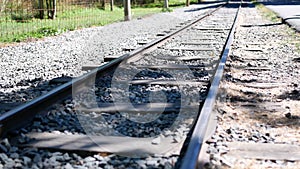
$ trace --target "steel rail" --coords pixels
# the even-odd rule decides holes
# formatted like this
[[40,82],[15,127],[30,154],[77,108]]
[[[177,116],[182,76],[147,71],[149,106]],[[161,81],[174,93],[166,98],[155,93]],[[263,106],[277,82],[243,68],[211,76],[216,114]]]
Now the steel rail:
[[209,120],[216,98],[218,91],[219,85],[221,80],[225,65],[225,63],[229,54],[231,45],[233,41],[235,28],[236,26],[237,20],[241,6],[241,2],[235,16],[233,25],[232,26],[228,37],[227,38],[225,47],[223,49],[220,61],[219,63],[212,82],[206,99],[203,105],[201,110],[200,115],[196,123],[186,151],[181,165],[180,166],[181,169],[193,169],[197,167],[199,153],[200,153],[203,144],[204,138],[206,133]]
[[52,105],[61,101],[71,96],[73,87],[76,86],[84,86],[84,84],[88,83],[92,77],[97,77],[104,74],[117,66],[122,62],[140,54],[140,53],[145,52],[158,45],[164,43],[168,39],[174,36],[184,30],[197,23],[203,19],[209,16],[223,6],[229,2],[224,2],[219,4],[221,5],[219,7],[205,14],[198,19],[182,27],[175,31],[170,33],[159,39],[153,41],[133,51],[123,55],[116,59],[85,74],[52,90],[46,94],[38,97],[29,102],[19,106],[7,112],[0,116],[0,138],[5,136],[7,133],[24,126],[28,124],[34,117],[36,115],[46,110]]

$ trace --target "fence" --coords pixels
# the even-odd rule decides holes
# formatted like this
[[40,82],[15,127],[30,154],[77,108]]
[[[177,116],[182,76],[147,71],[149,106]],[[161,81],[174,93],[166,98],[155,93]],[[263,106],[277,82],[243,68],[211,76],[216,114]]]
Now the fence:
[[[114,1],[112,0],[0,0],[0,37],[2,42],[9,41],[17,41],[27,36],[30,37],[42,36],[48,34],[55,34],[65,30],[65,29],[70,30],[81,27],[88,27],[94,25],[103,25],[123,18],[123,11],[119,8],[114,8],[114,14],[107,17],[110,12],[111,15],[111,9],[109,5]],[[123,5],[123,0],[118,0],[113,3],[119,7]],[[144,0],[135,1],[135,3],[148,3]]]

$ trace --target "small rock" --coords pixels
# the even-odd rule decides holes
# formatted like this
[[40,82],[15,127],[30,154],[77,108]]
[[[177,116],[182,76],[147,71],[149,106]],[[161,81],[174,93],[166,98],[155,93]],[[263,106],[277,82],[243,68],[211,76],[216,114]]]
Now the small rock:
[[14,147],[11,147],[9,151],[11,152],[11,153],[19,151],[18,150],[18,148],[13,146]]
[[65,160],[64,156],[60,155],[56,156],[55,157],[56,161],[63,162]]
[[43,161],[42,160],[41,156],[38,154],[36,154],[33,159],[33,162],[36,163]]
[[83,160],[86,162],[92,162],[96,160],[95,158],[91,157],[87,157]]
[[23,161],[24,165],[27,165],[31,163],[31,159],[29,157],[25,156],[23,156]]
[[291,114],[292,113],[287,113],[286,112],[285,117],[289,119],[292,117]]
[[0,152],[7,153],[8,151],[8,150],[4,145],[0,144]]
[[163,164],[164,168],[165,169],[172,169],[173,168],[172,164],[168,161]]
[[181,137],[179,136],[175,136],[173,139],[174,143],[178,143],[182,141]]
[[159,165],[157,160],[147,160],[146,163],[146,165],[151,166],[158,166]]
[[72,157],[76,160],[74,161],[78,161],[82,159],[81,157],[74,153],[73,152]]
[[229,161],[222,157],[220,157],[220,161],[224,164],[231,168],[233,165],[233,164],[229,162]]
[[159,137],[155,137],[157,138],[153,139],[151,143],[155,145],[156,145],[160,144],[161,140],[161,138]]
[[34,121],[33,123],[33,127],[39,127],[41,124],[41,122],[39,121]]
[[22,144],[26,142],[25,138],[24,137],[20,137],[19,139],[18,137],[18,142]]
[[15,164],[15,161],[11,159],[7,159],[9,160],[5,161],[5,167],[3,168],[14,168]]
[[[18,168],[22,168],[24,166],[20,163],[15,163],[15,166],[13,167]],[[1,168],[1,167],[0,166],[0,168]]]
[[65,153],[63,156],[63,158],[67,161],[71,160],[71,159],[68,153]]
[[102,156],[98,155],[94,155],[94,159],[95,158],[100,161],[103,161],[104,159]]
[[145,161],[137,160],[139,161],[135,161],[135,163],[137,163],[139,167],[143,168],[147,168],[146,165]]
[[217,146],[217,150],[218,149],[220,154],[223,154],[228,152],[229,150],[227,147],[223,146]]
[[75,169],[70,165],[72,164],[67,163],[67,164],[63,166],[63,169]]
[[8,160],[9,159],[7,155],[3,153],[0,153],[0,160],[4,162]]
[[3,143],[6,147],[6,148],[10,149],[11,147],[11,146],[8,139],[6,138],[2,140],[2,145]]
[[106,169],[113,169],[115,168],[111,165],[107,165],[103,168]]
[[17,153],[12,153],[11,155],[10,153],[10,158],[16,159],[19,158],[19,154]]

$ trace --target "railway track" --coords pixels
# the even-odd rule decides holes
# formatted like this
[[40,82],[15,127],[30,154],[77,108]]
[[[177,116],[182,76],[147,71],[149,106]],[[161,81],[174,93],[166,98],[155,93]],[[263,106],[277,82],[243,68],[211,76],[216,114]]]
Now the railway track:
[[124,155],[130,158],[126,163],[132,162],[132,158],[145,158],[157,155],[167,159],[168,164],[160,164],[148,162],[142,165],[156,167],[160,165],[170,165],[170,167],[193,168],[197,167],[197,161],[208,123],[222,73],[231,44],[239,9],[241,4],[236,2],[225,4],[205,14],[197,20],[187,23],[177,30],[164,35],[159,39],[149,43],[89,72],[71,82],[67,83],[36,99],[4,114],[0,118],[1,136],[11,138],[12,142],[20,147],[34,147],[50,149],[58,149],[70,151],[96,152],[108,157],[111,154]]

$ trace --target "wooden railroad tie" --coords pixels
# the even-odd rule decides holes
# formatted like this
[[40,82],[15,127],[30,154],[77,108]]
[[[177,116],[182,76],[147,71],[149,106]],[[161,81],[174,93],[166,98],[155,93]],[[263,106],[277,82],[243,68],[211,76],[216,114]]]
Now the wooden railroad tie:
[[[88,113],[93,112],[97,113],[110,112],[112,113],[120,111],[131,113],[142,113],[140,114],[149,113],[158,113],[162,111],[163,109],[165,113],[171,112],[175,112],[180,110],[184,110],[189,111],[197,109],[202,101],[200,100],[199,99],[199,103],[195,103],[190,105],[185,105],[179,106],[179,104],[171,103],[150,103],[136,104],[131,106],[126,103],[102,103],[98,106],[100,107],[92,108],[80,108],[79,106],[78,110],[79,112]],[[132,106],[134,107],[134,109],[133,110]]]
[[227,143],[229,150],[227,154],[228,156],[232,156],[238,158],[249,158],[260,159],[281,160],[289,160],[293,161],[300,160],[300,146],[296,145],[283,144],[273,143],[254,143],[234,142],[230,142],[228,143]]
[[197,48],[193,48],[189,47],[191,48],[183,47],[175,47],[171,48],[165,48],[163,49],[170,50],[178,50],[193,51],[214,51],[217,49],[213,48],[203,48],[205,47],[199,48],[201,47]]
[[49,133],[45,132],[41,133],[36,133],[32,132],[25,135],[31,140],[25,144],[21,144],[17,143],[17,137],[13,144],[22,147],[31,147],[51,149],[57,149],[71,151],[95,152],[106,153],[116,153],[120,154],[137,156],[151,154],[159,154],[178,155],[180,152],[180,148],[185,140],[183,137],[180,141],[182,142],[174,142],[173,137],[161,137],[159,144],[153,144],[153,138],[138,138],[123,136],[107,136],[101,135],[97,136],[93,135],[78,135],[80,134],[69,135],[61,133],[58,134],[54,133]]

